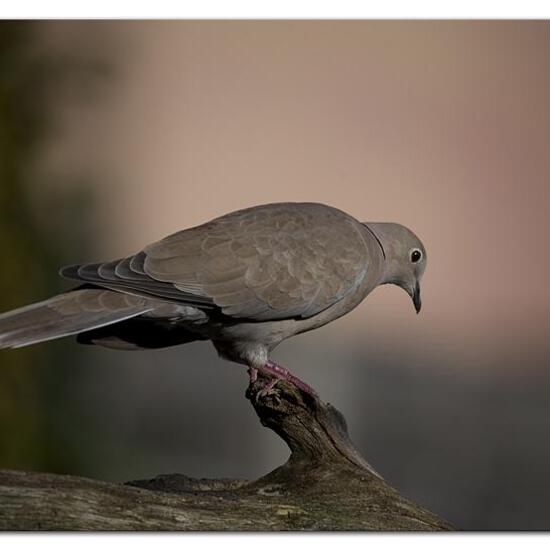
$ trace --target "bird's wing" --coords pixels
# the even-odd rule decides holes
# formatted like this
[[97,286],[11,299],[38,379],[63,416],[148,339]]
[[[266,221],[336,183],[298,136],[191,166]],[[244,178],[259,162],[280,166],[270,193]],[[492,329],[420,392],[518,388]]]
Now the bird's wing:
[[143,264],[146,256],[142,251],[134,256],[104,263],[73,265],[64,267],[59,271],[63,277],[93,284],[102,287],[127,293],[158,298],[191,306],[205,308],[217,307],[211,298],[185,292],[177,288],[174,284],[157,280],[143,271]]
[[0,314],[0,348],[25,346],[102,327],[141,315],[154,309],[156,303],[141,297],[126,295],[99,288],[82,288],[55,296],[47,300]]
[[255,207],[231,213],[197,227],[181,231],[145,248],[140,266],[145,276],[149,276],[160,284],[167,283],[187,297],[211,301],[229,316],[260,321],[299,317],[310,317],[329,307],[357,288],[366,275],[369,263],[369,252],[359,222],[339,210],[324,205],[309,203],[280,203]]
[[312,316],[329,307],[357,288],[365,276],[369,265],[368,250],[359,223],[345,213],[324,205],[309,203],[281,203],[255,207],[231,213],[194,228],[181,231],[148,246],[135,256],[107,263],[70,266],[61,270],[63,276],[126,292],[152,296],[201,308],[217,308],[230,317],[259,321]]

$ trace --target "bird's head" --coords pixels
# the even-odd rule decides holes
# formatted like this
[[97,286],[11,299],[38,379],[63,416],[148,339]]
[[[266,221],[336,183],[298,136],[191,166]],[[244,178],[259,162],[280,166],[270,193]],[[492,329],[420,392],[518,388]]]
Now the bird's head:
[[412,299],[417,313],[421,310],[420,281],[425,269],[427,260],[425,248],[419,238],[407,228],[399,224],[393,223],[369,223],[364,223],[377,238],[384,252],[385,260],[385,269],[381,284],[394,284],[404,289]]

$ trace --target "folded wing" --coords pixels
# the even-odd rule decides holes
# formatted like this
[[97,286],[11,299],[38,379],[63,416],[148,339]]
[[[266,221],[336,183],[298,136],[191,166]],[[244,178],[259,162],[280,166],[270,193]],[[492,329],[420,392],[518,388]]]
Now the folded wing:
[[345,213],[327,206],[311,203],[278,203],[234,212],[197,227],[181,231],[149,246],[135,256],[111,263],[74,266],[61,270],[64,276],[127,292],[153,296],[202,308],[217,308],[230,317],[259,321],[312,316],[329,307],[357,288],[366,275],[369,266],[368,249],[359,223]]

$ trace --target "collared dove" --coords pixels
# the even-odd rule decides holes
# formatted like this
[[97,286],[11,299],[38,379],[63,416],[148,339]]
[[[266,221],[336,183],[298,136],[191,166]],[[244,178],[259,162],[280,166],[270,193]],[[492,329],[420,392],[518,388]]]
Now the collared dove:
[[258,369],[272,381],[285,377],[307,391],[312,389],[268,358],[271,352],[282,340],[322,326],[350,312],[377,286],[389,283],[401,286],[411,297],[418,313],[421,308],[419,283],[426,266],[426,252],[420,240],[406,227],[393,223],[362,223],[336,208],[316,203],[278,203],[258,206],[230,213],[199,226],[180,231],[146,247],[135,255],[111,262],[69,266],[60,270],[61,276],[82,282],[81,286],[47,300],[0,315],[0,348],[14,348],[74,334],[79,342],[120,349],[151,349],[210,339],[221,357],[248,366],[251,379],[256,380]]

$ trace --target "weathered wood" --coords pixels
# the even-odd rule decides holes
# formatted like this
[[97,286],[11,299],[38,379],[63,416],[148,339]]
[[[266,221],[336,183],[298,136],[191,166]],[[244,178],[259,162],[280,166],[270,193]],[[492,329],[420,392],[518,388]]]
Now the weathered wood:
[[69,476],[9,471],[0,471],[0,530],[199,530],[230,531],[259,530],[453,530],[449,523],[402,497],[372,469],[354,448],[349,438],[344,418],[336,409],[282,380],[266,395],[259,394],[261,379],[246,392],[262,423],[283,438],[292,450],[288,462],[257,481],[192,479],[180,474],[162,475],[150,480],[139,480],[120,485]]

